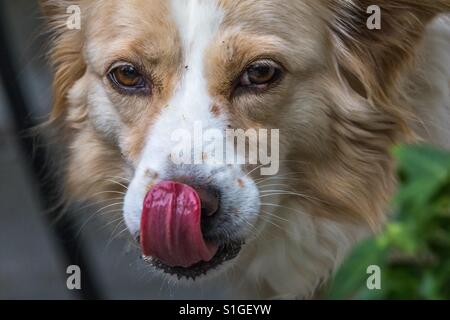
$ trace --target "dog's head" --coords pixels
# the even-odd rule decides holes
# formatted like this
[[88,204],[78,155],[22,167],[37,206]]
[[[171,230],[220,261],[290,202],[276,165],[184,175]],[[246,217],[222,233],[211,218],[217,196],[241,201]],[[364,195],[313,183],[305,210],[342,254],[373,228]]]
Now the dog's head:
[[[54,31],[52,58],[55,68],[55,102],[51,120],[64,124],[61,133],[68,145],[67,192],[76,199],[89,200],[105,198],[115,202],[123,199],[123,217],[132,236],[140,239],[144,253],[157,269],[180,277],[195,278],[231,263],[243,247],[249,253],[260,239],[279,233],[272,241],[284,241],[293,234],[283,234],[283,229],[301,224],[303,217],[377,227],[383,219],[386,203],[395,181],[388,147],[406,132],[405,109],[398,101],[395,91],[399,73],[412,56],[427,21],[440,11],[449,7],[448,1],[380,0],[381,30],[367,28],[367,21],[377,10],[367,13],[371,1],[293,0],[131,0],[77,1],[48,0],[42,2]],[[215,159],[238,142],[225,139],[230,129],[240,129],[250,150],[252,141],[256,141],[256,161],[252,163],[249,149],[223,161]],[[222,150],[203,148],[213,137],[224,142]],[[205,131],[199,145],[194,136]]]

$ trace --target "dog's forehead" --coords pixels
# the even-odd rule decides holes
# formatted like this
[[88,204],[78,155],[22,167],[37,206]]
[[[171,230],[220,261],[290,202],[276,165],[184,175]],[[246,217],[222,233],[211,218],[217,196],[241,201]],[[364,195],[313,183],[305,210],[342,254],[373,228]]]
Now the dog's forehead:
[[[273,48],[290,51],[281,54],[298,65],[315,58],[320,49],[323,32],[323,25],[317,15],[317,3],[303,0],[294,1],[290,0],[132,0],[124,2],[119,0],[100,0],[89,8],[90,13],[86,46],[87,58],[91,65],[105,68],[105,61],[134,55],[155,62],[163,68],[168,68],[172,65],[186,63],[179,58],[194,48],[198,53],[200,47],[205,51],[226,43],[225,47],[236,49],[241,48],[238,54],[235,50],[234,60],[246,60],[246,54],[252,55],[266,51],[270,53]],[[214,54],[217,60],[224,50],[216,50]],[[234,38],[229,47],[227,40]]]
[[220,31],[225,32],[231,30],[246,30],[261,34],[271,34],[275,33],[288,35],[294,32],[305,31],[303,35],[316,30],[318,20],[315,14],[318,4],[314,1],[294,0],[132,0],[124,2],[119,0],[101,0],[88,9],[92,12],[91,19],[92,31],[106,28],[110,31],[118,30],[122,34],[131,37],[135,37],[144,35],[148,36],[164,34],[168,38],[175,32],[188,32],[193,25],[201,25],[206,29],[212,24],[220,23]]

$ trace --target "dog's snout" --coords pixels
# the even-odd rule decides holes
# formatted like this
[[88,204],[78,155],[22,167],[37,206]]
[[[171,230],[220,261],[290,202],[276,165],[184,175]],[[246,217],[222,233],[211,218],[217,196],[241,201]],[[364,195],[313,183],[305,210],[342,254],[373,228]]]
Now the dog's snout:
[[219,210],[220,206],[220,196],[219,192],[215,189],[210,188],[206,187],[207,188],[197,188],[197,192],[200,198],[201,202],[201,210],[202,218],[207,217],[211,217],[215,215]]

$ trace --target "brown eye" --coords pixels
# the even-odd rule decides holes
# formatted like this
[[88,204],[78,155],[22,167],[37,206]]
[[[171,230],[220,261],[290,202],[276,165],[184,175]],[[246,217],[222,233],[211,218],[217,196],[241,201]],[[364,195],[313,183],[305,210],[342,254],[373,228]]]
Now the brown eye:
[[133,93],[139,91],[148,89],[147,81],[146,80],[133,65],[128,64],[115,67],[109,72],[109,78],[112,82],[117,88],[126,92],[127,93]]
[[264,89],[275,82],[279,79],[282,73],[282,68],[278,64],[271,60],[262,60],[253,63],[247,68],[241,76],[239,84],[240,87],[244,87],[258,89]]

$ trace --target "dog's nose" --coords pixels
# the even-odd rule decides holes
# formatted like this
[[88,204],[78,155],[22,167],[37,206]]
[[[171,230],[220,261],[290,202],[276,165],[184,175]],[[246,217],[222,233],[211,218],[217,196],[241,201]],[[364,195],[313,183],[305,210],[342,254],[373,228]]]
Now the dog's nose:
[[219,211],[220,207],[220,198],[219,193],[217,190],[210,188],[196,188],[196,190],[198,194],[201,201],[201,210],[202,218],[211,217],[213,216]]
[[205,181],[201,181],[190,176],[178,175],[180,176],[172,176],[169,180],[186,185],[192,188],[198,196],[200,201],[201,215],[200,221],[203,234],[207,239],[213,239],[216,237],[218,228],[220,228],[220,223],[223,217],[222,212],[223,209],[221,191],[218,187]]

